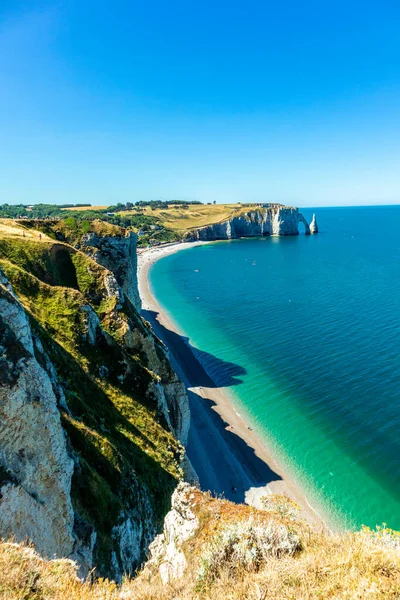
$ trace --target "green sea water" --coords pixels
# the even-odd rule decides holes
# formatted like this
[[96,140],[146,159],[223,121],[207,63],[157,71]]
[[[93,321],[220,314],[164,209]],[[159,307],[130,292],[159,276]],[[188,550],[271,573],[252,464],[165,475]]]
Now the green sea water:
[[[182,251],[159,260],[150,271],[151,286],[161,304],[189,339],[203,365],[218,386],[228,390],[237,409],[274,450],[284,467],[304,490],[311,504],[329,516],[330,522],[351,528],[386,523],[394,529],[400,528],[400,207],[362,207],[353,208],[316,209],[321,234],[309,237],[269,238],[219,242]],[[312,214],[302,211],[309,220]]]

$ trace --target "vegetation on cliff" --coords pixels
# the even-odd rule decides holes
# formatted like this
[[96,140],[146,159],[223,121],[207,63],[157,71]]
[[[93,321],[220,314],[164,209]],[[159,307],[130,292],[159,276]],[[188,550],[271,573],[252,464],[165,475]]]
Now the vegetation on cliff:
[[[98,232],[99,228],[105,228],[109,225],[129,229],[139,234],[138,245],[143,246],[180,240],[185,238],[189,231],[199,228],[214,225],[236,217],[244,216],[247,212],[258,208],[259,204],[203,204],[199,202],[169,201],[142,202],[121,204],[109,207],[85,207],[77,206],[66,208],[55,205],[38,205],[27,208],[23,206],[0,205],[0,218],[22,218],[23,227],[39,229],[51,237],[70,243],[76,243],[80,236],[88,232]],[[47,223],[45,219],[54,219]],[[38,223],[37,219],[43,220]]]
[[[157,565],[147,566],[135,579],[127,579],[119,586],[104,580],[83,583],[77,578],[73,562],[66,560],[45,561],[30,548],[8,543],[0,544],[0,591],[6,600],[29,598],[37,600],[127,600],[131,598],[137,600],[241,600],[382,599],[398,599],[400,594],[400,562],[398,538],[394,533],[384,529],[378,532],[364,531],[358,533],[330,534],[312,531],[305,523],[284,516],[278,511],[261,511],[214,498],[197,491],[192,494],[192,507],[199,524],[195,534],[181,545],[188,564],[182,576],[165,584],[158,573]],[[240,540],[234,533],[240,532]]]
[[[31,325],[55,367],[66,398],[66,407],[60,406],[62,420],[75,463],[72,491],[74,509],[79,516],[94,527],[97,533],[96,562],[99,573],[110,573],[111,550],[117,551],[113,543],[113,527],[118,525],[120,515],[135,507],[135,493],[145,495],[151,508],[151,530],[155,533],[168,509],[172,491],[182,475],[180,465],[184,449],[176,440],[158,406],[156,391],[161,377],[154,372],[147,356],[137,347],[127,347],[122,338],[127,328],[153,340],[156,354],[163,356],[162,348],[126,297],[122,300],[107,288],[107,281],[113,281],[112,274],[89,257],[67,244],[55,241],[45,234],[15,226],[3,225],[0,229],[0,266],[30,317]],[[111,225],[103,224],[109,234]]]

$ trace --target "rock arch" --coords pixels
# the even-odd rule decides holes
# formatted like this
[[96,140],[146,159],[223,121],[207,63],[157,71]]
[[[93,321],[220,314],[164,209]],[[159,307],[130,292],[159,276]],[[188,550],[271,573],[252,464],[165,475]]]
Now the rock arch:
[[302,214],[300,212],[299,215],[299,222],[303,223],[305,228],[305,235],[310,235],[311,233],[310,228],[306,220]]

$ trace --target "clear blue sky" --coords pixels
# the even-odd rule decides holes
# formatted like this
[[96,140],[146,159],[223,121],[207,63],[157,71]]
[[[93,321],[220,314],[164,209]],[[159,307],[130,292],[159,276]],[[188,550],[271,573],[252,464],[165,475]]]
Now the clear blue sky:
[[0,0],[0,203],[83,202],[98,204],[154,199],[185,199],[223,202],[269,201],[288,202],[303,206],[400,203],[400,5],[398,0],[355,1],[291,0],[205,0],[194,2],[187,0],[51,0]]

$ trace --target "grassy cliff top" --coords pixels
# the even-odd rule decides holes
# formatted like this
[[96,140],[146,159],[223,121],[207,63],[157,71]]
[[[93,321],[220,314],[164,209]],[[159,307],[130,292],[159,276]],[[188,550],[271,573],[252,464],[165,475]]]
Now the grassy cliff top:
[[[152,208],[148,206],[140,208],[143,214],[157,218],[164,227],[171,230],[181,232],[192,229],[206,226],[216,224],[247,213],[252,210],[259,209],[259,205],[253,204],[215,204],[209,205],[199,204],[187,205],[188,206],[176,205],[169,205],[169,207]],[[119,214],[137,214],[137,211],[126,211]]]
[[[163,206],[144,206],[136,207],[129,211],[116,212],[115,214],[122,216],[142,215],[148,217],[153,218],[155,223],[169,230],[177,232],[183,232],[190,229],[202,227],[225,221],[234,217],[245,214],[254,209],[259,209],[259,204],[239,204],[171,204]],[[79,210],[78,208],[67,208],[64,212],[75,212]],[[106,207],[99,207],[95,209],[105,211]],[[274,206],[281,206],[277,204]]]

